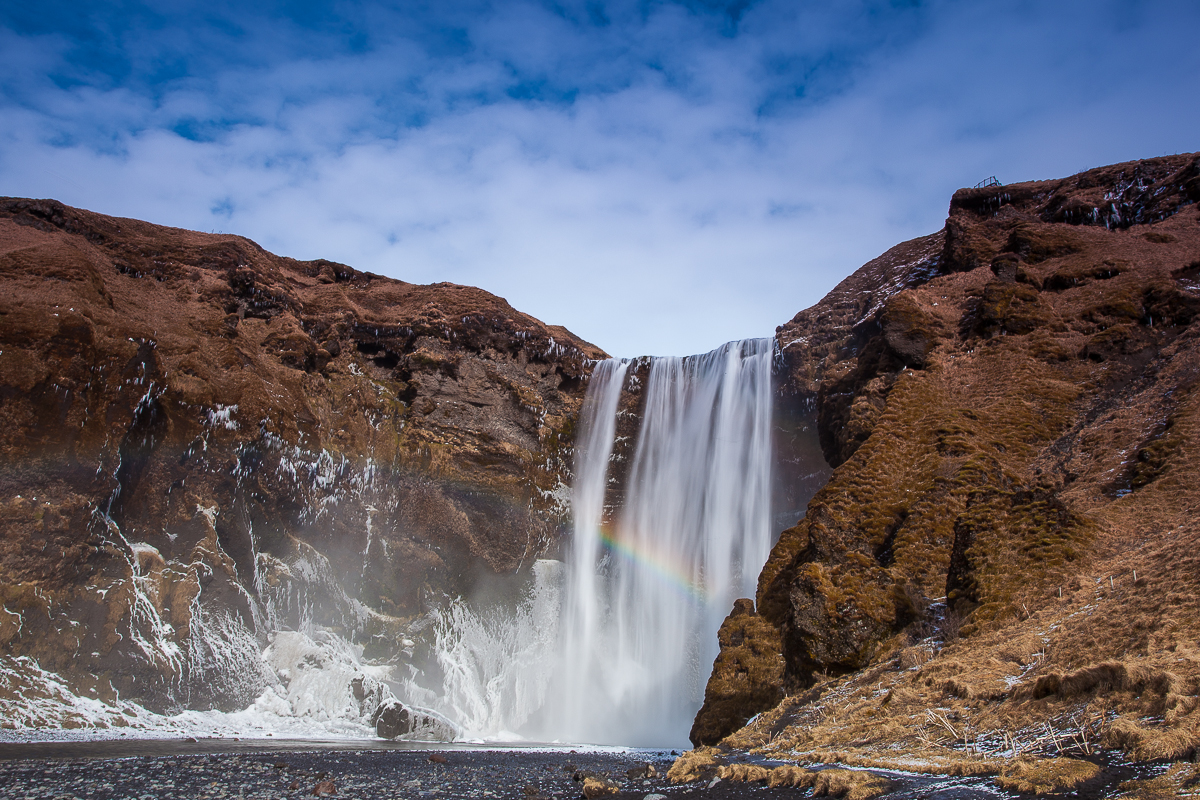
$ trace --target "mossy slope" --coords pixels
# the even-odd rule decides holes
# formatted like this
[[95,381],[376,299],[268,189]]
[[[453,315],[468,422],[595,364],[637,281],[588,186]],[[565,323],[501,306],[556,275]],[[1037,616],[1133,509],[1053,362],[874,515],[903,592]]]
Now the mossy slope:
[[[1199,741],[1192,697],[1200,691],[1200,664],[1192,656],[1200,627],[1194,558],[1200,530],[1190,510],[1200,506],[1200,400],[1193,389],[1200,374],[1200,161],[1195,154],[1114,165],[1060,180],[957,192],[943,232],[899,246],[857,272],[820,303],[779,329],[785,401],[814,404],[826,458],[837,468],[797,526],[783,532],[760,578],[756,609],[780,636],[787,700],[729,743],[866,751],[886,743],[928,753],[933,745],[950,749],[1000,752],[1015,732],[1072,719],[1087,747],[1114,745],[1141,757],[1187,753]],[[1086,691],[1054,691],[1068,675],[1108,662],[1171,675],[1169,693],[1126,681],[1093,682]],[[959,733],[949,742],[946,727],[926,715],[937,709]]]

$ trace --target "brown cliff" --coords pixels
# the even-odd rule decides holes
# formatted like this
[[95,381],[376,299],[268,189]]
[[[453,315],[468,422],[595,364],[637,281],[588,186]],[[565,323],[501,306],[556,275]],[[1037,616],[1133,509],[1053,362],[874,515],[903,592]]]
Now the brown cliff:
[[412,285],[323,260],[304,262],[272,255],[245,238],[191,232],[90,213],[50,201],[2,199],[0,209],[0,588],[6,613],[0,621],[0,652],[9,659],[28,656],[85,695],[134,699],[156,708],[236,706],[257,692],[253,676],[221,686],[218,675],[238,676],[238,657],[252,674],[264,629],[319,623],[384,654],[401,639],[395,634],[439,596],[469,592],[479,576],[512,573],[554,548],[565,518],[573,426],[592,361],[604,353],[561,328],[544,325],[482,290],[450,284]]
[[[836,469],[799,524],[783,533],[759,579],[758,612],[781,638],[785,669],[777,689],[793,695],[773,709],[748,704],[737,717],[768,711],[726,743],[862,763],[884,763],[888,749],[944,759],[953,756],[980,760],[1003,753],[1091,752],[1098,746],[1119,747],[1137,758],[1186,756],[1200,743],[1200,680],[1198,583],[1200,428],[1200,158],[1193,154],[1115,165],[1056,180],[956,192],[944,231],[899,246],[869,264],[778,331],[787,396],[813,405],[826,457]],[[732,730],[724,724],[696,742],[709,744]]]

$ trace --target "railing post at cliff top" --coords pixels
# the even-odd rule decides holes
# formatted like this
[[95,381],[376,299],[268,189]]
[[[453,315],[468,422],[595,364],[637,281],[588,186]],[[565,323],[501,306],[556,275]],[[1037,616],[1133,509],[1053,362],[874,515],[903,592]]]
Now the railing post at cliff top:
[[994,175],[976,184],[973,188],[977,189],[998,186],[1003,186]]

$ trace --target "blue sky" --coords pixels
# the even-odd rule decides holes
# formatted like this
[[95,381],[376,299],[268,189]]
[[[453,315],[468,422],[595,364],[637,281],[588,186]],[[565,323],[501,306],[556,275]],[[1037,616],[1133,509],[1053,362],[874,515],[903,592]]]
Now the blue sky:
[[97,211],[188,228],[240,233],[278,253],[304,259],[324,257],[413,282],[449,281],[480,286],[547,322],[562,324],[614,354],[688,354],[743,337],[764,336],[891,244],[940,229],[952,191],[995,174],[1002,182],[1057,177],[1107,163],[1199,149],[1200,4],[1189,2],[858,2],[515,0],[508,2],[99,2],[7,3],[0,12],[0,195],[51,197]]

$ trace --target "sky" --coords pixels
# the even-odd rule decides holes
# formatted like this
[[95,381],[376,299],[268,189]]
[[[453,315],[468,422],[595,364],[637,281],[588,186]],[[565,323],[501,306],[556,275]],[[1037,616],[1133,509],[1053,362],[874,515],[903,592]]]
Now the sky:
[[7,2],[0,11],[0,195],[55,198],[73,206],[180,227],[245,235],[275,253],[302,259],[326,258],[415,283],[446,281],[483,287],[549,324],[561,324],[614,355],[687,355],[739,338],[767,336],[865,262],[897,243],[941,229],[952,192],[995,175],[1002,183],[1061,177],[1099,165],[1200,149],[1200,2],[1167,0],[949,1],[758,0],[509,0],[502,2],[283,2],[285,1]]

